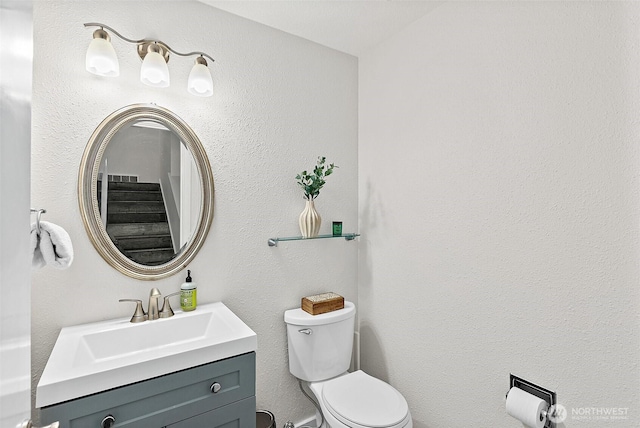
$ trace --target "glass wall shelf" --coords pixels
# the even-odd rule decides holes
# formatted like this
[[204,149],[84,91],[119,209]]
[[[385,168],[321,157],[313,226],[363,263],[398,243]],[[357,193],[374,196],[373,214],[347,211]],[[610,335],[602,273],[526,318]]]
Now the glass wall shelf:
[[337,238],[343,238],[347,241],[351,241],[361,235],[354,233],[344,233],[341,235],[319,235],[314,238],[303,238],[302,236],[288,237],[284,237],[268,238],[268,245],[271,247],[277,246],[278,242],[283,241],[309,241],[318,239]]

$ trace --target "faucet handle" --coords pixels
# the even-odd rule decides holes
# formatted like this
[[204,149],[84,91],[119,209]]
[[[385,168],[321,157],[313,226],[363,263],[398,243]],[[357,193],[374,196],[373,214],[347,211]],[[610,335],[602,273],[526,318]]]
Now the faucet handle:
[[162,318],[166,318],[170,317],[174,315],[174,312],[171,307],[169,302],[169,298],[180,294],[180,291],[178,291],[165,296],[162,308],[159,313],[159,317]]
[[144,311],[142,305],[142,301],[137,299],[120,299],[119,302],[132,302],[136,303],[136,308],[134,313],[130,321],[132,323],[136,323],[143,322],[147,320],[147,315]]

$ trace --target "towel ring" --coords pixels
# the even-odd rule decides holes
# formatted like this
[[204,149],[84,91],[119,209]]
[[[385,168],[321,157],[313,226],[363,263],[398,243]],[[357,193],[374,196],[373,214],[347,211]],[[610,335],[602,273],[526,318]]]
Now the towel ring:
[[37,213],[36,218],[36,230],[38,237],[41,233],[40,218],[43,213],[46,213],[46,209],[32,209],[34,208],[30,209],[31,213]]

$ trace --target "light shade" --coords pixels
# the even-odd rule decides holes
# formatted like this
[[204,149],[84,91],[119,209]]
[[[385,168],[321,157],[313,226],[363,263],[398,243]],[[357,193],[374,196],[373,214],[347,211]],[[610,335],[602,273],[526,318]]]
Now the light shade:
[[188,82],[188,92],[195,96],[208,97],[213,95],[213,84],[211,75],[206,62],[203,57],[198,57],[189,75]]
[[141,67],[140,76],[141,82],[147,85],[155,87],[168,87],[170,84],[170,78],[168,66],[163,56],[156,51],[160,49],[153,44],[149,46],[149,50],[145,56]]
[[114,77],[119,76],[119,65],[115,50],[109,40],[108,34],[103,30],[99,29],[94,32],[94,37],[89,46],[86,53],[86,69],[91,73],[102,76]]

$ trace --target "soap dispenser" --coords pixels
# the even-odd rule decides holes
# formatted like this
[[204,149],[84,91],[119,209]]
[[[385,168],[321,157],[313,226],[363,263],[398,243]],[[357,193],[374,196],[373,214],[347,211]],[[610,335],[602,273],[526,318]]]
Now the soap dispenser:
[[185,282],[181,286],[180,297],[180,301],[181,309],[186,312],[195,310],[197,305],[197,288],[190,275],[190,269],[186,272],[188,272]]

